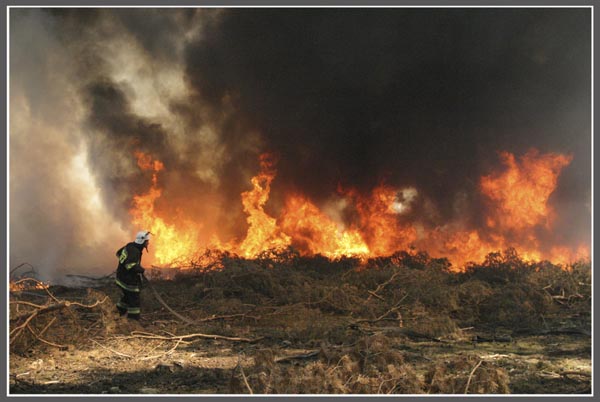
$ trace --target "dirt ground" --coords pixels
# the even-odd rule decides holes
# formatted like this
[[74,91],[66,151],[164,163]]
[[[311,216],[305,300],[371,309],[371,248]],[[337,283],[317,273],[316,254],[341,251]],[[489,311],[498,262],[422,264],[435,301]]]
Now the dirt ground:
[[[10,394],[384,394],[388,393],[409,394],[591,394],[590,286],[585,267],[567,272],[551,269],[526,271],[518,292],[511,282],[497,282],[499,270],[492,279],[482,276],[457,276],[426,264],[424,269],[409,268],[404,260],[368,271],[352,269],[352,264],[329,266],[326,270],[308,269],[297,258],[287,269],[245,262],[213,272],[184,273],[167,278],[155,272],[150,282],[168,306],[194,324],[183,322],[155,298],[150,288],[142,289],[143,319],[137,323],[117,315],[115,305],[120,293],[108,277],[82,287],[52,286],[48,289],[30,289],[11,292],[11,317],[11,345],[9,359]],[[32,317],[30,312],[66,301],[73,303]]]

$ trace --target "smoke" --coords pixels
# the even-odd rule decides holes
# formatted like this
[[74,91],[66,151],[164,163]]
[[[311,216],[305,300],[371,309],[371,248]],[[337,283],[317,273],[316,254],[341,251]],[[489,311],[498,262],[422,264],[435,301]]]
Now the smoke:
[[108,246],[106,233],[119,234],[119,229],[106,215],[97,198],[100,190],[90,179],[90,173],[85,162],[85,145],[81,132],[81,124],[85,110],[77,96],[72,96],[76,89],[70,79],[74,69],[56,31],[56,23],[43,12],[31,9],[11,12],[10,31],[10,217],[10,267],[22,262],[28,262],[35,266],[44,278],[50,278],[58,271],[68,266],[80,269],[90,269],[104,263],[97,249]]
[[[265,145],[279,154],[281,160],[273,192],[282,192],[287,188],[299,189],[321,203],[341,184],[368,192],[382,180],[399,187],[413,186],[436,207],[435,225],[462,217],[475,226],[482,225],[481,202],[477,194],[480,177],[501,166],[497,151],[525,154],[532,146],[544,152],[561,152],[574,155],[572,164],[566,169],[553,202],[570,206],[564,225],[574,228],[571,232],[589,233],[589,208],[583,207],[590,197],[590,16],[588,10],[535,9],[531,10],[449,9],[358,9],[247,10],[229,10],[207,34],[186,49],[186,72],[202,106],[206,104],[216,110],[233,105],[233,111],[223,125],[228,148],[235,148],[248,132],[259,132]],[[231,170],[245,165],[233,160]],[[464,204],[457,212],[456,202]]]
[[159,180],[164,191],[155,208],[167,215],[182,215],[207,227],[218,227],[222,236],[240,238],[247,230],[239,194],[250,189],[250,177],[259,171],[258,155],[268,151],[278,156],[277,174],[266,209],[281,209],[285,192],[303,193],[318,205],[334,205],[337,188],[353,188],[366,194],[381,183],[417,190],[418,196],[410,196],[410,211],[401,216],[432,227],[459,219],[469,226],[482,227],[484,207],[478,191],[479,178],[502,166],[497,153],[504,150],[521,156],[531,148],[573,155],[572,163],[564,170],[550,202],[561,212],[552,231],[564,243],[589,242],[591,183],[590,88],[591,13],[585,9],[14,9],[10,9],[10,265],[27,261],[51,276],[60,269],[114,270],[113,251],[140,229],[129,226],[132,197],[148,189],[151,176],[138,168],[134,154],[138,150],[165,163]]

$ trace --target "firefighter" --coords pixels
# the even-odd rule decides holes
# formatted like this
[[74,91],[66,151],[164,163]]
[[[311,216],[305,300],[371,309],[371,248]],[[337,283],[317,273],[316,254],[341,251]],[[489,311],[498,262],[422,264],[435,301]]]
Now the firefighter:
[[129,243],[118,250],[116,254],[119,261],[116,277],[116,285],[121,288],[123,295],[117,304],[117,308],[121,316],[127,315],[129,319],[140,320],[140,292],[143,280],[143,274],[145,270],[141,265],[141,259],[143,250],[148,251],[148,246],[150,238],[150,232],[145,231],[138,232],[134,241]]

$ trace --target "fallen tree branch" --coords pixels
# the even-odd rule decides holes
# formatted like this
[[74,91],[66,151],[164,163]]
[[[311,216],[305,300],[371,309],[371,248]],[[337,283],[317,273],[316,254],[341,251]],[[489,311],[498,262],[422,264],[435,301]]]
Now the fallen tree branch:
[[209,317],[203,318],[196,320],[196,322],[206,322],[223,319],[223,320],[235,318],[246,318],[244,317],[255,319],[253,320],[258,320],[262,317],[259,317],[251,316],[246,313],[239,313],[237,314],[225,315],[219,316],[213,315]]
[[44,305],[40,305],[25,301],[10,301],[10,304],[21,305],[26,305],[32,307],[33,307],[36,309],[40,309],[44,308]]
[[275,360],[276,363],[284,363],[289,362],[295,360],[309,359],[318,356],[320,352],[320,350],[314,350],[312,351],[307,353],[280,358]]
[[365,323],[370,323],[370,324],[378,322],[384,319],[390,314],[398,311],[400,304],[408,297],[409,293],[407,293],[391,308],[386,312],[384,314],[377,318],[372,320],[366,319],[360,319],[356,320],[353,322],[354,324]]
[[35,338],[41,342],[60,349],[63,350],[69,348],[65,345],[62,345],[56,344],[52,342],[46,340],[42,338],[41,337],[40,335],[36,334],[34,330],[32,329],[30,325],[27,325],[27,328]]
[[409,328],[401,327],[364,327],[357,325],[350,324],[350,327],[360,330],[364,332],[369,332],[373,334],[379,333],[380,334],[403,335],[417,341],[426,339],[425,340],[442,343],[447,342],[441,339],[432,337],[428,335],[417,332]]
[[367,299],[368,302],[370,300],[372,296],[375,297],[381,298],[381,296],[377,294],[380,291],[384,288],[396,278],[400,273],[400,271],[396,271],[388,280],[378,285],[376,289],[373,291],[367,291],[370,295]]
[[541,330],[527,329],[519,329],[515,331],[516,334],[523,335],[580,335],[591,336],[591,332],[585,329],[579,328],[558,328],[554,329]]
[[480,366],[483,362],[483,360],[480,360],[475,366],[472,370],[468,378],[465,389],[464,394],[468,394],[468,390],[473,376],[475,372]]
[[138,360],[142,361],[149,360],[162,357],[167,355],[171,353],[176,350],[179,345],[184,341],[180,339],[181,340],[178,340],[174,347],[173,347],[164,353],[158,355],[145,357]]
[[591,373],[579,371],[566,371],[564,372],[563,372],[558,373],[562,376],[577,375],[577,376],[592,377]]
[[19,301],[10,302],[16,304],[23,304],[33,306],[37,309],[35,310],[20,314],[15,317],[11,318],[10,321],[17,321],[23,318],[45,314],[49,312],[68,307],[75,306],[91,309],[105,302],[108,298],[107,296],[101,301],[97,301],[93,304],[87,305],[77,302],[63,300],[53,304],[44,305],[42,306],[31,303]]
[[114,350],[98,342],[93,339],[89,339],[93,342],[104,349],[109,351],[115,354],[120,356],[129,358],[133,358],[133,356],[122,353]]
[[[375,291],[368,290],[368,293],[372,296],[377,298],[382,301],[385,301],[385,299],[381,296],[374,292]],[[369,297],[367,300],[368,300],[371,298]]]
[[238,358],[238,363],[236,367],[236,369],[239,368],[241,374],[245,385],[248,390],[250,394],[254,394],[252,389],[249,384],[246,376],[243,370],[243,368],[241,364],[241,357]]
[[42,336],[51,325],[56,321],[57,317],[53,317],[51,321],[40,331],[39,335]]
[[231,341],[246,342],[255,342],[263,338],[254,339],[239,337],[231,337],[219,335],[211,334],[207,334],[197,333],[185,335],[177,335],[169,337],[137,332],[133,331],[130,336],[124,337],[118,337],[121,339],[141,338],[146,339],[152,339],[174,341],[197,338],[214,339],[219,339]]
[[11,337],[14,333],[15,334],[11,341],[12,342],[16,337],[33,319],[39,315],[53,311],[59,309],[66,307],[66,303],[61,303],[57,304],[51,305],[37,309],[32,312],[23,313],[10,320],[13,321],[17,321],[25,317],[25,321],[20,325],[14,328],[10,333]]
[[[23,323],[14,328],[10,332],[10,337],[11,335],[10,343],[14,342],[23,329],[28,328],[31,321],[36,317],[57,310],[73,306],[77,306],[87,308],[93,308],[105,302],[108,298],[108,295],[101,301],[97,301],[91,305],[86,305],[81,303],[68,301],[58,301],[58,303],[41,306],[26,302],[12,302],[16,304],[23,304],[33,306],[35,306],[35,310],[26,312],[18,315],[10,319],[10,322],[17,322],[23,319],[25,319]],[[49,325],[43,330],[45,331]],[[56,300],[58,299],[51,296]],[[49,343],[44,341],[42,342]]]

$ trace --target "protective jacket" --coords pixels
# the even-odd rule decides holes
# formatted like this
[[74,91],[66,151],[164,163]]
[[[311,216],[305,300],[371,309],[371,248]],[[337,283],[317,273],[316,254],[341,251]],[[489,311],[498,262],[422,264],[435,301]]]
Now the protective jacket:
[[116,255],[119,260],[117,271],[116,280],[117,285],[126,290],[133,292],[139,292],[141,283],[141,275],[145,270],[141,265],[141,261],[143,245],[132,242],[119,249],[116,253]]

